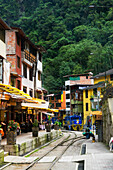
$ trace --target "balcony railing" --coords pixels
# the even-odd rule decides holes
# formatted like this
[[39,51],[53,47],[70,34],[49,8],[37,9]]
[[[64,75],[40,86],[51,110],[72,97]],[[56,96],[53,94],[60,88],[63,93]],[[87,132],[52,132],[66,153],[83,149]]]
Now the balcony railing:
[[27,50],[24,50],[22,53],[22,58],[24,62],[25,58],[27,60],[31,63],[34,63],[36,61],[36,57]]
[[82,101],[74,100],[72,98],[71,103],[72,104],[83,104],[83,101],[81,100]]

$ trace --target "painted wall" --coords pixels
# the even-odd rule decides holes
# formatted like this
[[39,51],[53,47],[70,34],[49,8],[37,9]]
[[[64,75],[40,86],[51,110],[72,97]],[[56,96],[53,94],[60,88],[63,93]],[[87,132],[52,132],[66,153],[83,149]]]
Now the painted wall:
[[[87,91],[83,90],[83,123],[86,124],[87,116],[90,116],[91,114],[91,104],[90,97],[93,93],[93,92],[92,88],[91,90],[88,90],[88,98],[86,98],[86,92]],[[86,111],[86,103],[88,103],[88,111]]]

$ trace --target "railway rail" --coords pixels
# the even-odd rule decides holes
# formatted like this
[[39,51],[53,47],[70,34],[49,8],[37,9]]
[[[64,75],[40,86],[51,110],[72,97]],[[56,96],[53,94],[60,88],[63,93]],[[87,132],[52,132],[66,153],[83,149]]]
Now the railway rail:
[[[85,137],[81,136],[82,137],[77,137],[75,133],[73,138],[73,135],[69,136],[65,138],[51,149],[38,159],[33,162],[26,168],[24,170],[32,169],[35,164],[39,164],[37,163],[43,158],[49,154],[49,156],[52,151],[53,153],[55,149],[60,146],[66,146],[64,150],[58,155],[60,156],[56,156],[58,157],[51,163],[50,164],[48,168],[47,169],[47,170],[51,170],[52,168],[55,164],[55,163],[59,162],[58,161],[70,146],[74,144],[72,143],[74,143],[80,140],[85,139]],[[70,134],[70,131],[65,131],[63,132],[68,133],[69,132]],[[74,133],[72,132],[71,132],[72,134]]]
[[[42,146],[34,150],[26,155],[23,156],[31,158],[34,157],[38,158],[30,164],[29,165],[27,164],[12,164],[4,170],[10,170],[8,169],[15,170],[34,170],[53,170],[54,168],[54,166],[58,165],[60,157],[61,158],[64,154],[65,156],[70,149],[71,151],[71,147],[73,147],[72,151],[73,149],[76,153],[76,151],[78,148],[78,146],[76,146],[76,150],[74,145],[81,142],[82,143],[85,139],[85,138],[86,137],[82,136],[77,137],[76,132],[65,130],[66,131],[61,131],[63,132],[61,137],[54,140],[50,142],[49,142]],[[44,159],[51,156],[56,158],[54,159],[52,160],[54,161],[46,162],[46,163],[42,161],[44,157]],[[79,151],[78,155],[80,153]],[[81,143],[80,145],[81,148]],[[71,156],[71,153],[70,154]]]

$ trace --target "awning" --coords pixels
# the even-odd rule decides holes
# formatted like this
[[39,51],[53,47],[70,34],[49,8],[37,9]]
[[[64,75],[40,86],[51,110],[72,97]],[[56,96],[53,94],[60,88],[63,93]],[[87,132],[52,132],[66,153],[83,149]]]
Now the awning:
[[25,93],[17,88],[15,87],[9,86],[11,85],[1,84],[0,82],[0,89],[4,92],[8,92],[6,93],[12,97],[12,98],[26,100],[24,101],[35,103],[46,103],[46,101],[41,99],[31,97],[31,96],[26,93]]
[[54,114],[45,112],[41,112],[47,115],[54,116]]
[[15,87],[13,87],[9,85],[1,84],[0,82],[0,89],[3,90],[3,91],[9,93],[7,94],[11,94],[12,99],[14,94],[14,98],[19,97],[17,98],[25,99],[32,100],[32,97],[20,90]]
[[20,75],[16,72],[11,72],[11,75],[17,78],[18,77],[23,77]]
[[54,112],[59,112],[59,110],[57,109],[49,109],[49,111]]
[[31,98],[35,101],[34,102],[41,103],[44,104],[42,103],[46,103],[46,101],[41,99],[35,98]]
[[43,104],[33,103],[21,103],[21,105],[22,107],[35,108],[43,110],[47,110],[49,105],[49,102],[47,102]]
[[102,111],[92,111],[91,114],[94,115],[98,115],[96,116],[102,115]]

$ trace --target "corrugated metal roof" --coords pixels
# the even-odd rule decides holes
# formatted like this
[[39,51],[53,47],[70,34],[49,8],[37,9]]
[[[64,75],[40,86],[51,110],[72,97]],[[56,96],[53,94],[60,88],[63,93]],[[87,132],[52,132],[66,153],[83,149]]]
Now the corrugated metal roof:
[[88,87],[87,87],[84,89],[82,90],[96,89],[94,88],[103,87],[105,86],[105,82],[100,82],[92,86]]
[[106,74],[106,76],[109,75],[113,74],[113,69],[110,69],[110,70],[100,73],[90,78],[91,79],[93,79],[105,76]]
[[88,73],[78,74],[67,75],[62,77],[71,77],[84,76],[88,76],[86,75],[92,76],[94,74],[91,72]]

